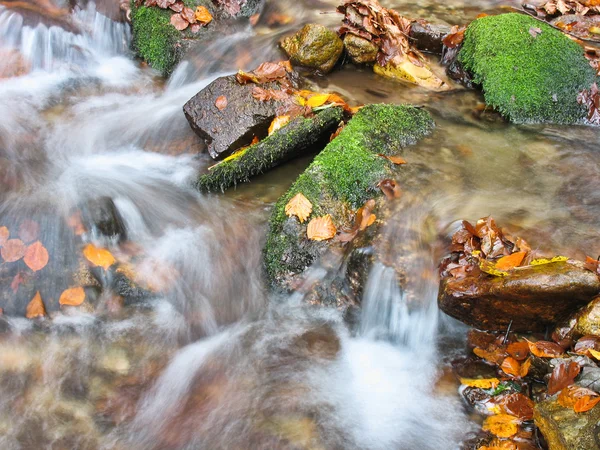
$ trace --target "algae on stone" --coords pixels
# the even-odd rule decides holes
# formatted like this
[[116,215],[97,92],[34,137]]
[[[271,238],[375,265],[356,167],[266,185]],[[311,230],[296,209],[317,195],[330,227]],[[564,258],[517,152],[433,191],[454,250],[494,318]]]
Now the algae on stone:
[[550,122],[559,123],[577,123],[586,117],[586,108],[576,102],[579,92],[590,87],[596,80],[595,72],[586,60],[582,47],[561,32],[528,16],[514,13],[480,18],[471,23],[466,31],[463,46],[458,55],[458,62],[473,75],[474,82],[482,86],[486,102],[511,121],[518,123]]
[[311,165],[298,178],[288,191],[277,202],[272,212],[265,250],[265,261],[267,273],[271,283],[281,284],[290,276],[301,272],[316,259],[328,246],[327,242],[309,241],[306,237],[306,224],[300,224],[296,217],[288,218],[285,214],[285,205],[296,193],[302,193],[313,205],[312,217],[330,214],[338,228],[347,222],[350,209],[356,210],[368,199],[381,195],[377,185],[380,180],[391,175],[390,163],[377,154],[392,155],[429,133],[433,126],[433,122],[428,112],[421,108],[404,105],[380,105],[365,106],[354,116],[338,136],[316,157]]
[[324,26],[316,24],[307,24],[295,34],[282,40],[281,46],[289,57],[291,62],[298,65],[317,70],[323,73],[327,73],[331,71],[339,58],[343,50],[343,42],[337,34]]
[[315,117],[309,118],[300,117],[294,120],[273,134],[247,149],[244,154],[235,159],[221,162],[206,174],[200,176],[196,183],[196,187],[203,192],[209,192],[222,191],[238,183],[248,181],[250,177],[260,174],[309,149],[325,136],[336,128],[342,118],[342,108],[328,108],[319,113]]

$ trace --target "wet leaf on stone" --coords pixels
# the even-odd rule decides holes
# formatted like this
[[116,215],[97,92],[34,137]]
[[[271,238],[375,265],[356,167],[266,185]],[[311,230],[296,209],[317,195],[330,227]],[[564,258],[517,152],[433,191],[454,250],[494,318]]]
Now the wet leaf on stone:
[[520,252],[516,252],[506,256],[501,257],[500,259],[496,261],[496,269],[501,270],[510,270],[520,265],[528,252],[520,251]]
[[257,83],[259,84],[271,81],[282,80],[286,78],[287,73],[291,71],[291,66],[289,65],[289,61],[282,61],[278,62],[265,62],[251,72],[245,72],[240,70],[236,76],[237,81],[241,84],[245,84],[249,82]]
[[206,7],[202,6],[198,6],[196,9],[195,13],[195,17],[197,21],[203,25],[206,25],[212,21],[212,16]]
[[600,401],[600,397],[583,396],[576,401],[572,409],[577,413],[587,412],[596,406]]
[[310,215],[312,211],[312,204],[302,193],[298,193],[285,205],[285,212],[288,217],[290,217],[294,215],[297,216],[300,222],[303,223],[307,220]]
[[469,378],[460,378],[461,384],[472,387],[484,389],[492,389],[497,387],[500,381],[498,378],[475,379]]
[[462,26],[454,25],[451,29],[449,33],[444,37],[442,41],[444,45],[448,48],[453,48],[457,47],[462,44],[464,38],[464,34],[466,30],[466,26]]
[[486,418],[483,424],[482,429],[491,433],[501,438],[508,438],[514,436],[518,431],[519,418],[509,414],[499,414]]
[[529,346],[530,352],[536,356],[542,358],[554,358],[562,356],[564,352],[563,348],[559,345],[553,342],[547,341],[539,341],[535,342],[527,341]]
[[74,288],[70,288],[63,291],[59,299],[59,305],[77,306],[81,305],[85,299],[85,290],[81,287],[76,287]]
[[407,163],[407,161],[403,158],[399,156],[389,156],[382,154],[378,154],[378,156],[383,157],[383,158],[388,160],[391,162],[396,165],[402,165]]
[[498,404],[504,413],[517,417],[524,421],[533,419],[533,412],[534,402],[526,396],[520,393],[513,393],[504,395],[494,400],[494,403]]
[[307,99],[306,104],[308,106],[312,108],[318,107],[323,105],[327,102],[328,102],[330,95],[328,94],[317,94]]
[[353,227],[350,229],[343,232],[338,235],[337,239],[342,242],[348,242],[355,238],[359,231],[363,231],[374,223],[377,217],[372,212],[376,205],[375,200],[369,198],[362,207],[358,209],[355,215]]
[[396,181],[391,179],[385,179],[381,181],[377,185],[384,194],[386,198],[390,200],[400,198],[402,193],[400,188]]
[[176,13],[171,16],[170,22],[177,30],[182,31],[186,29],[189,25],[189,22],[180,14],[182,13]]
[[26,247],[24,243],[19,239],[10,239],[5,242],[0,251],[2,258],[7,262],[14,262],[19,260],[25,255]]
[[96,266],[102,267],[107,270],[115,261],[114,256],[107,249],[99,248],[94,245],[90,243],[85,246],[83,250],[83,254],[86,259],[90,262]]
[[597,393],[590,389],[580,386],[575,385],[571,385],[561,390],[557,398],[558,403],[562,406],[566,408],[573,408],[577,400],[586,396],[590,397],[594,397],[598,395]]
[[321,241],[331,239],[336,235],[337,230],[332,220],[331,216],[328,213],[327,215],[320,217],[313,218],[309,223],[307,227],[307,237],[311,240],[317,241]]
[[558,363],[554,369],[548,381],[548,394],[552,395],[573,384],[581,369],[580,365],[573,361],[563,360]]
[[49,259],[49,255],[47,250],[40,241],[37,241],[32,244],[28,246],[25,252],[24,259],[25,264],[34,272],[39,271],[47,265]]
[[192,24],[196,23],[195,11],[191,8],[187,7],[184,7],[181,13],[181,15],[188,23]]
[[185,5],[184,4],[182,1],[177,1],[168,7],[170,9],[177,13],[181,13],[182,12]]
[[473,349],[473,353],[483,359],[493,364],[499,365],[503,362],[507,355],[506,351],[504,347],[491,346],[488,349],[476,348]]
[[27,306],[26,311],[26,318],[31,319],[39,317],[43,317],[47,314],[39,291],[37,291],[35,295],[32,299]]
[[0,226],[0,247],[2,247],[8,240],[10,233],[7,227],[6,226],[2,226],[1,228]]
[[520,362],[515,359],[509,356],[504,359],[500,367],[505,373],[513,377],[520,377]]
[[600,349],[600,338],[596,336],[592,335],[585,335],[578,340],[574,347],[574,351],[579,354],[591,356],[590,349],[594,349],[595,350]]
[[521,365],[519,371],[519,375],[522,379],[523,378],[528,375],[530,367],[531,367],[531,358],[529,358],[526,360]]
[[227,106],[228,102],[226,96],[220,95],[222,96],[217,97],[216,102],[215,100],[215,105],[220,111],[224,110]]
[[276,131],[280,129],[284,126],[290,122],[290,116],[288,115],[281,115],[283,116],[278,116],[274,118],[270,125],[268,129],[268,135],[270,136]]
[[517,341],[508,345],[507,351],[511,356],[517,360],[521,361],[526,359],[529,353],[529,344],[525,341]]

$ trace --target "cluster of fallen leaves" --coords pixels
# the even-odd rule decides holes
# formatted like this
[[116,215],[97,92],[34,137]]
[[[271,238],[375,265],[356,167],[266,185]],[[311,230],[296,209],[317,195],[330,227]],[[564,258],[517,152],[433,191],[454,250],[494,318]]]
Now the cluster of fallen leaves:
[[549,0],[542,5],[535,8],[538,13],[539,14],[544,17],[553,17],[561,15],[574,14],[583,16],[588,15],[592,15],[600,13],[600,3],[596,0],[585,0],[581,2],[574,0]]
[[198,33],[203,26],[207,26],[212,20],[212,16],[206,7],[202,6],[198,6],[195,10],[186,6],[181,0],[136,0],[136,6],[157,7],[163,9],[169,9],[175,13],[171,16],[170,22],[177,30],[182,31],[191,26],[192,33]]
[[[45,267],[49,260],[49,255],[47,250],[38,238],[40,229],[39,223],[30,219],[26,219],[21,222],[15,237],[11,236],[11,231],[5,226],[0,226],[0,255],[4,263],[14,263],[22,260],[29,269],[34,272],[39,271]],[[19,281],[16,281],[16,287],[18,288]]]
[[588,115],[587,119],[589,123],[593,124],[600,125],[600,92],[596,83],[594,83],[589,90],[585,90],[580,93],[577,98],[578,102],[583,105],[588,109]]
[[378,47],[376,62],[381,67],[391,67],[398,68],[407,73],[419,84],[434,88],[446,88],[445,83],[433,74],[427,65],[427,61],[424,55],[412,45],[409,39],[411,20],[402,16],[395,10],[382,7],[377,0],[347,0],[336,9],[344,15],[343,24],[339,30],[340,35],[352,34],[371,42]]
[[597,363],[600,358],[600,338],[596,336],[584,336],[576,342],[553,335],[555,341],[531,340],[513,333],[489,333],[472,329],[467,338],[474,354],[496,369],[496,377],[467,378],[459,377],[463,394],[478,410],[488,416],[481,427],[495,437],[492,443],[478,448],[482,450],[497,448],[538,448],[523,444],[532,439],[530,430],[535,402],[556,395],[555,399],[561,406],[571,409],[578,414],[586,412],[600,404],[600,368]]

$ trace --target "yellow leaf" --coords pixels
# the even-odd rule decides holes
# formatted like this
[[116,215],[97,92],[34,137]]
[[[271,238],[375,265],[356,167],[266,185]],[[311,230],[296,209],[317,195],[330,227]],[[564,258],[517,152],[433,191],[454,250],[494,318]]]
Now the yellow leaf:
[[461,385],[462,384],[470,387],[474,387],[484,389],[488,389],[495,388],[500,382],[498,378],[476,379],[464,378],[460,378]]
[[313,218],[309,223],[307,229],[307,235],[310,240],[318,241],[327,240],[333,238],[336,234],[337,230],[332,220],[331,216],[328,214],[321,217]]
[[198,6],[195,12],[195,19],[203,25],[206,25],[212,21],[212,16],[206,7],[202,6]]
[[59,299],[59,304],[64,305],[74,306],[78,306],[82,304],[85,299],[85,290],[81,287],[74,287],[76,288],[71,288],[64,290]]
[[311,107],[312,108],[321,106],[327,102],[329,98],[329,94],[319,94],[311,97],[306,101],[306,105]]
[[274,118],[268,129],[268,135],[270,136],[276,131],[280,129],[287,124],[290,120],[290,116],[288,115],[281,115],[283,116],[278,116]]
[[295,95],[294,97],[294,101],[299,105],[301,106],[305,106],[306,105],[306,101],[303,97],[299,95]]
[[37,291],[35,295],[32,299],[27,306],[26,311],[26,318],[30,319],[39,317],[43,317],[47,314],[39,291]]
[[312,204],[302,193],[298,193],[286,204],[285,208],[285,212],[288,217],[291,217],[292,215],[296,215],[302,224],[308,217],[309,217],[312,211]]
[[445,90],[449,89],[448,85],[434,74],[428,67],[424,65],[421,67],[417,66],[408,60],[407,59],[398,63],[392,61],[383,67],[378,64],[373,65],[373,69],[376,74],[387,77],[401,80],[416,84],[420,86],[435,90]]
[[547,264],[555,262],[564,262],[568,260],[568,257],[564,256],[556,256],[550,259],[542,258],[535,259],[531,261],[530,265],[540,265]]
[[486,273],[494,276],[503,277],[509,274],[507,273],[509,272],[502,271],[497,269],[494,263],[484,259],[481,259],[479,264],[480,270]]
[[588,351],[595,359],[600,360],[600,351],[598,351],[592,348],[589,348]]
[[85,246],[83,250],[84,255],[87,260],[96,266],[104,267],[102,268],[107,269],[116,261],[114,257],[109,251],[105,249],[99,248],[90,243]]
[[500,438],[508,438],[516,434],[518,431],[519,418],[508,414],[498,414],[487,418],[484,422],[482,428],[484,431],[488,431]]

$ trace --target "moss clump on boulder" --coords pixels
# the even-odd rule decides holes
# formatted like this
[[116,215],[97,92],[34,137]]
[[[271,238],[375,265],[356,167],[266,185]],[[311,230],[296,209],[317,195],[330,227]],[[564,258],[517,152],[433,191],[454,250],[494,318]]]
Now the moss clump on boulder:
[[327,73],[332,70],[342,53],[343,49],[343,43],[339,36],[333,31],[322,25],[316,24],[307,24],[295,34],[286,38],[281,41],[281,46],[288,56],[293,64],[316,70],[322,73]]
[[321,255],[328,245],[327,241],[316,242],[306,239],[306,222],[301,224],[296,217],[286,217],[285,206],[291,198],[300,192],[313,204],[313,211],[309,219],[329,213],[337,227],[348,224],[351,209],[356,210],[369,199],[379,195],[378,182],[392,174],[390,163],[377,154],[392,155],[429,133],[433,126],[433,122],[428,112],[416,107],[404,105],[400,106],[380,104],[365,106],[353,117],[337,138],[330,142],[292,186],[277,202],[271,215],[265,251],[266,270],[271,283],[283,285],[293,276],[301,272]]
[[200,176],[196,183],[196,188],[203,192],[209,192],[222,191],[238,183],[248,181],[251,177],[263,173],[280,164],[309,150],[334,130],[342,119],[343,113],[341,108],[329,108],[310,118],[299,117],[260,142],[248,148],[243,155],[235,159],[221,162],[206,174]]
[[514,13],[480,18],[471,23],[466,31],[463,46],[458,56],[459,63],[473,75],[474,82],[482,86],[486,102],[511,121],[518,123],[550,122],[559,123],[577,123],[586,117],[587,110],[576,101],[579,92],[590,87],[596,80],[595,72],[585,59],[583,49],[561,32],[528,16]]

